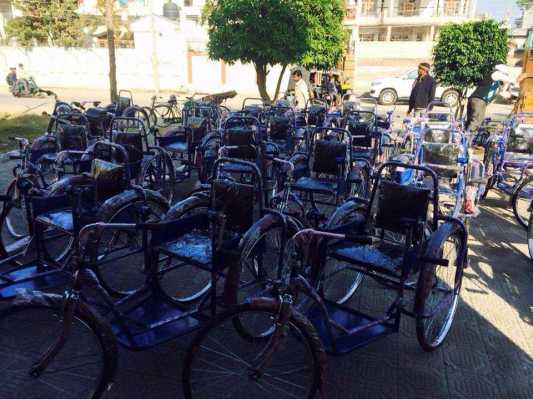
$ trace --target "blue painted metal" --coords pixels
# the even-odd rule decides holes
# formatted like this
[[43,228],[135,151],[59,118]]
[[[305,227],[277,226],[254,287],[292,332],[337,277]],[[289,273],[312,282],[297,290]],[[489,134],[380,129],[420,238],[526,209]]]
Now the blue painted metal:
[[322,316],[317,306],[311,308],[307,316],[316,329],[327,351],[332,354],[345,354],[364,346],[384,336],[397,331],[393,323],[379,322],[374,318],[354,310],[350,309],[328,302],[326,306],[331,320],[348,330],[356,330],[357,332],[351,334],[347,334],[333,326],[331,330],[335,343],[335,347],[329,332],[329,326]]

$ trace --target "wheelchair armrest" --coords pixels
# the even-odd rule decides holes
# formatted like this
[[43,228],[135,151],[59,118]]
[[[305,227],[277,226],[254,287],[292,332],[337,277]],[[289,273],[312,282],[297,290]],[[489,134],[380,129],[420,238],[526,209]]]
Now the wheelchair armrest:
[[345,240],[352,242],[356,244],[365,245],[373,245],[378,243],[381,242],[381,239],[368,235],[353,234],[347,233],[349,234],[346,234]]

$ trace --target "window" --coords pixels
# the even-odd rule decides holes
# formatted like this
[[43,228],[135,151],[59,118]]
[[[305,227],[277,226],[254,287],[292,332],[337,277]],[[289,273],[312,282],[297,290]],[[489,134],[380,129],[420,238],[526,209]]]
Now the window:
[[374,33],[361,33],[360,36],[360,41],[365,42],[375,41],[374,40]]
[[456,16],[460,14],[460,0],[445,0],[444,7],[444,15],[447,16]]
[[362,15],[365,16],[376,14],[377,4],[376,5],[376,0],[362,0]]
[[193,0],[184,0],[184,6],[187,7],[192,7],[193,5]]
[[418,15],[419,12],[418,7],[418,1],[416,0],[404,0],[400,2],[398,11],[398,15],[403,16],[408,16],[406,17]]
[[410,32],[408,31],[394,31],[393,29],[391,36],[391,41],[410,41]]

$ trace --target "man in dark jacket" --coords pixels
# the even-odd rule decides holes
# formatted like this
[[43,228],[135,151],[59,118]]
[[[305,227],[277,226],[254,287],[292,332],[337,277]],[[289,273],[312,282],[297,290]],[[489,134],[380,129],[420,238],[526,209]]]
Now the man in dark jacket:
[[415,115],[419,111],[427,108],[430,102],[435,99],[436,83],[434,79],[429,75],[430,67],[429,63],[421,63],[418,68],[418,77],[415,81],[412,89],[409,101],[409,109],[406,115],[410,115],[414,111]]

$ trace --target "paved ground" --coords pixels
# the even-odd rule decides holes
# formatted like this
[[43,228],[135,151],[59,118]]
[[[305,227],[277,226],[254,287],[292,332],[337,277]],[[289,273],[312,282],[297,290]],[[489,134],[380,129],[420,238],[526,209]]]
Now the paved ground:
[[[389,399],[472,399],[533,399],[533,261],[528,258],[525,232],[516,223],[505,199],[497,193],[490,193],[480,216],[473,224],[470,243],[471,267],[466,270],[460,306],[451,334],[442,348],[431,354],[423,352],[416,342],[414,321],[406,317],[402,323],[400,334],[391,336],[346,356],[329,358],[328,399],[378,398]],[[136,353],[121,351],[117,381],[105,399],[176,399],[182,397],[180,381],[182,357],[191,338],[184,338],[146,352]],[[364,307],[378,303],[385,296],[382,289],[366,284],[352,301]],[[5,181],[9,163],[0,164],[0,184]],[[492,113],[506,113],[507,107],[492,107]],[[211,399],[224,398],[223,393],[214,393]],[[0,95],[0,110],[6,99]]]

